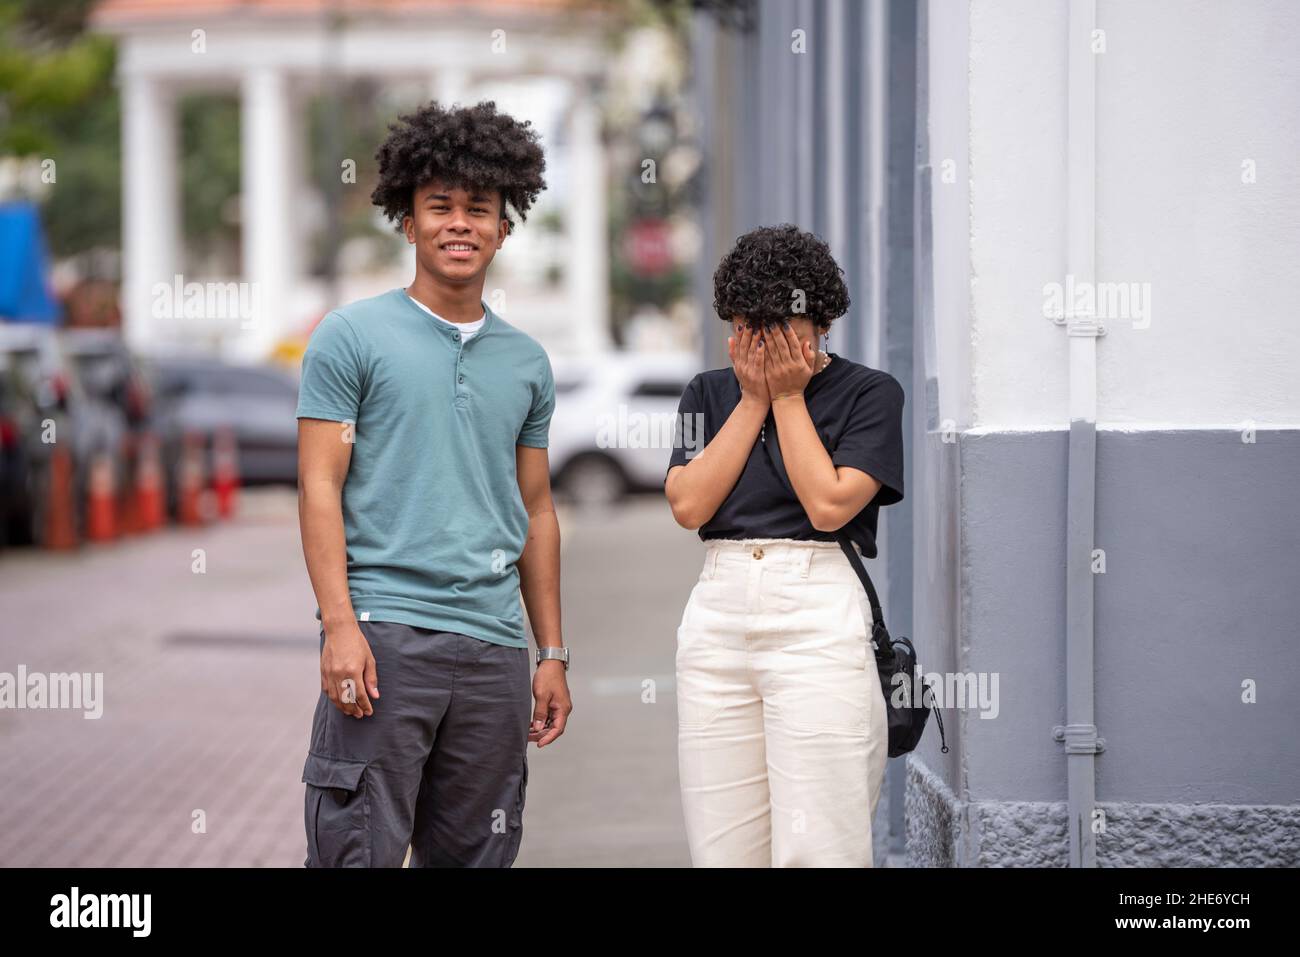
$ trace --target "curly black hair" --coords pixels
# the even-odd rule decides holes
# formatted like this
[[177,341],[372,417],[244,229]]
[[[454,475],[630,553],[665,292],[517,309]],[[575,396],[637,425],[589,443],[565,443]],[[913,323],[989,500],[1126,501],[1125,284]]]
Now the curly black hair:
[[768,328],[796,314],[796,291],[803,294],[803,314],[823,331],[829,328],[832,321],[846,313],[851,301],[839,267],[826,244],[813,234],[788,223],[755,229],[741,236],[714,272],[714,308],[721,320],[729,322],[737,315]]
[[380,207],[400,232],[404,216],[411,215],[415,188],[434,179],[442,179],[452,188],[499,191],[503,201],[501,212],[513,232],[514,224],[506,210],[507,203],[524,222],[528,210],[544,187],[545,160],[537,131],[528,120],[521,121],[497,111],[495,102],[488,100],[469,107],[445,108],[433,101],[389,124],[389,133],[374,155],[379,164],[378,182],[371,194],[372,203]]

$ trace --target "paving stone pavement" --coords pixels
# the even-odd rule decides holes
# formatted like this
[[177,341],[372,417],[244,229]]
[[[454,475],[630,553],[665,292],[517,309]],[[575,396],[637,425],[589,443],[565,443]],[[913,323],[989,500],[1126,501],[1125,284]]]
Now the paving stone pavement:
[[[0,555],[0,671],[103,673],[103,716],[89,721],[78,711],[0,709],[0,866],[302,866],[305,855],[301,770],[318,688],[318,623],[300,549],[293,489],[244,493],[240,518],[201,529],[175,529],[64,555],[16,549]],[[569,680],[576,706],[570,729],[555,746],[529,752],[530,782],[519,866],[688,865],[677,786],[672,678],[675,629],[703,554],[696,535],[676,527],[661,496],[653,495],[608,512],[562,514],[565,635],[575,657]],[[645,679],[654,681],[654,701],[643,700]]]

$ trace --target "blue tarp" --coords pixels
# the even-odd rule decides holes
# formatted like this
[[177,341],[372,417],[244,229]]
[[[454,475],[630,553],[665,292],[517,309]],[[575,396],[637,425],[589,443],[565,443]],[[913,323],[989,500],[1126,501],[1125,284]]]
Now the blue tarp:
[[0,320],[54,324],[59,321],[61,309],[51,292],[47,280],[47,253],[37,208],[29,202],[0,202]]

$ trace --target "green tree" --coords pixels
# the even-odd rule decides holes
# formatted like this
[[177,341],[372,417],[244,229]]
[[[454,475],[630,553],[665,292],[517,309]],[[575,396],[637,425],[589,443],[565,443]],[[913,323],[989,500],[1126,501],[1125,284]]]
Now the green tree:
[[31,160],[52,160],[56,187],[47,194],[44,219],[53,254],[66,255],[100,246],[116,246],[120,232],[120,196],[119,125],[116,93],[111,84],[116,54],[110,39],[85,34],[85,21],[92,0],[0,0],[0,155]]

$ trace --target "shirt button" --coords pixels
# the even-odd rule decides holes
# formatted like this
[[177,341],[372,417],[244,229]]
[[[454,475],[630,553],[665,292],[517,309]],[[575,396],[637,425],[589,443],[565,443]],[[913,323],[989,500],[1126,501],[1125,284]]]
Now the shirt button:
[[458,333],[453,333],[453,339],[458,340],[460,339],[460,334]]
[[458,382],[462,382],[463,384],[464,379],[463,375],[462,375],[458,377]]
[[755,559],[762,559],[764,554],[761,546],[756,546],[753,550],[752,554]]

